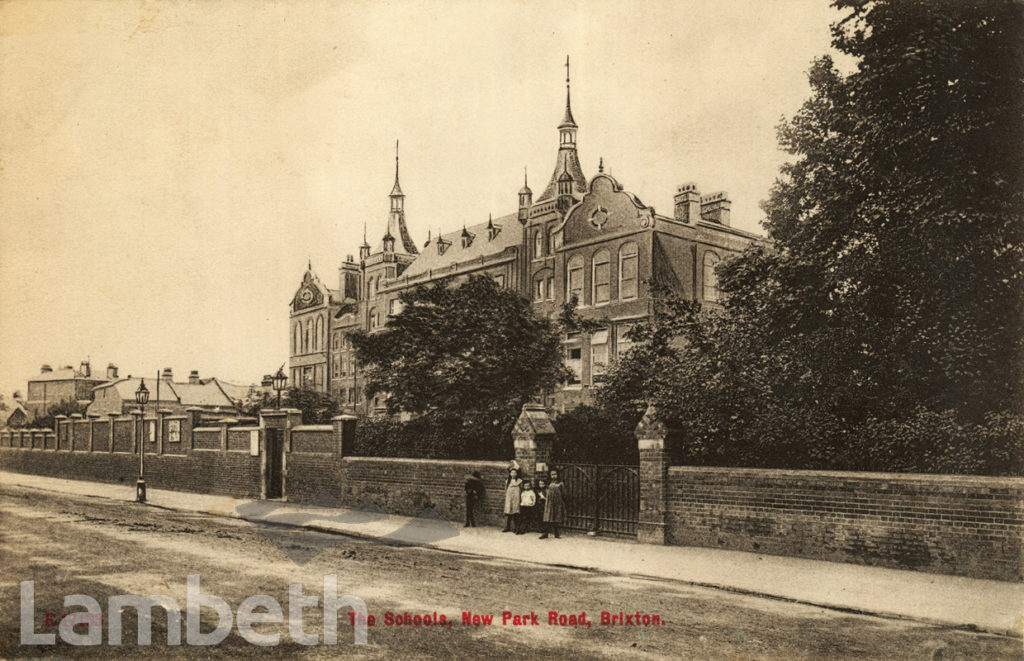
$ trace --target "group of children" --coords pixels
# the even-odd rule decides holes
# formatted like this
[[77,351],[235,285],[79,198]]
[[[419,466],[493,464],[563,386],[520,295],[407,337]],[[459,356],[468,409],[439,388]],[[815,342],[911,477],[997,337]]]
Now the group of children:
[[[530,479],[521,479],[518,465],[513,464],[505,481],[503,512],[507,518],[503,532],[514,532],[519,535],[528,532],[542,532],[540,539],[546,539],[552,532],[556,538],[560,538],[560,527],[564,524],[566,516],[565,496],[558,469],[550,469],[548,478],[538,476],[536,489]],[[465,486],[466,500],[466,527],[476,527],[475,510],[482,499],[484,490],[482,478],[478,471],[474,471],[467,479]]]
[[560,537],[560,527],[565,521],[565,505],[563,487],[558,471],[554,469],[549,472],[550,479],[538,477],[536,490],[530,479],[520,479],[518,467],[511,467],[505,483],[505,506],[506,524],[503,532],[514,532],[519,535],[528,532],[542,532],[540,539],[546,539],[551,532],[556,538]]

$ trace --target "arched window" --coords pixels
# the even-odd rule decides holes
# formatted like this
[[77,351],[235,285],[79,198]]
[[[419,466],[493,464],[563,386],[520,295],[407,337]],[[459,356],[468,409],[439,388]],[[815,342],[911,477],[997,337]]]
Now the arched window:
[[374,279],[372,278],[368,278],[367,285],[367,299],[373,296],[375,292],[374,287]]
[[539,258],[543,256],[543,252],[544,236],[542,230],[537,229],[534,233],[534,255],[533,255],[535,259]]
[[583,258],[579,255],[574,255],[568,262],[567,267],[566,290],[566,302],[571,301],[574,295],[580,305],[584,304],[583,295]]
[[594,253],[592,265],[593,272],[592,277],[592,299],[594,306],[608,302],[610,297],[610,262],[609,251],[602,249]]
[[717,302],[720,298],[716,268],[721,260],[714,252],[708,252],[704,254],[703,269],[703,300],[711,302]]
[[316,333],[315,350],[321,350],[325,347],[324,340],[324,324],[323,317],[318,316],[316,320]]
[[301,346],[302,326],[301,328],[301,322],[296,324],[294,331],[294,354],[299,354],[302,350]]
[[307,319],[305,327],[303,342],[303,352],[308,353],[309,351],[310,341],[312,333],[312,320]]
[[547,231],[547,250],[549,255],[553,255],[556,249],[555,242],[556,231],[552,228]]
[[619,265],[618,269],[619,275],[619,299],[631,299],[637,297],[638,267],[638,249],[636,243],[631,242],[621,245],[619,252]]
[[369,321],[370,329],[375,329],[378,325],[378,316],[376,308],[371,308],[369,312]]

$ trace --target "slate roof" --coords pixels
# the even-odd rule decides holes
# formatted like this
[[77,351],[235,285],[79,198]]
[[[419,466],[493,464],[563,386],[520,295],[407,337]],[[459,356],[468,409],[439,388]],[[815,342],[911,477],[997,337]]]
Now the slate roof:
[[[158,405],[163,402],[185,406],[217,406],[230,407],[234,404],[214,378],[199,384],[177,383],[164,379],[159,380],[159,401],[158,396],[156,379],[146,379],[146,386],[150,393],[149,405]],[[92,389],[95,391],[111,387],[115,388],[121,399],[130,402],[135,402],[135,393],[143,378],[129,377],[102,384]]]
[[438,237],[448,245],[443,254],[439,254],[437,246],[438,238],[433,239],[407,268],[402,275],[412,277],[425,273],[430,270],[449,268],[452,264],[468,262],[500,253],[510,247],[519,245],[522,239],[521,235],[522,227],[518,220],[517,212],[492,220],[493,224],[501,229],[493,239],[488,239],[488,222],[465,227],[466,231],[475,236],[468,247],[462,247],[463,228],[442,235]]

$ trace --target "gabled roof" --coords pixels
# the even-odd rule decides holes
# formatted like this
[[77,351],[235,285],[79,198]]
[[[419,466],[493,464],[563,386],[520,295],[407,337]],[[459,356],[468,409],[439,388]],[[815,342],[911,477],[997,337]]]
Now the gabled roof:
[[88,377],[76,369],[69,367],[65,367],[60,369],[56,369],[49,372],[41,373],[26,380],[31,382],[52,381],[85,380],[99,382],[107,381],[103,376]]
[[[146,385],[150,393],[150,405],[171,404],[179,404],[183,406],[217,406],[232,407],[233,402],[220,386],[216,379],[210,379],[198,384],[178,383],[165,379],[159,379],[159,388],[156,379],[148,379]],[[128,377],[102,384],[93,388],[94,392],[113,387],[122,400],[133,402],[140,383],[144,378]]]
[[[448,268],[457,263],[463,263],[498,254],[510,247],[520,245],[522,227],[514,213],[489,221],[496,227],[501,229],[493,239],[489,238],[488,223],[480,223],[441,235],[429,244],[403,272],[403,276],[413,277],[437,269]],[[463,248],[462,239],[464,231],[473,236],[471,243]],[[439,253],[437,245],[438,239],[448,245],[442,254]]]

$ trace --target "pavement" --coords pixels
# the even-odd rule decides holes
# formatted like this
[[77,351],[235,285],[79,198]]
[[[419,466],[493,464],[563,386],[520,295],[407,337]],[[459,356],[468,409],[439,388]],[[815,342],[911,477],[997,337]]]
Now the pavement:
[[[1024,628],[1024,584],[709,548],[647,545],[576,534],[542,540],[535,533],[516,537],[491,527],[463,528],[460,522],[447,522],[428,509],[418,517],[390,515],[369,503],[357,508],[345,508],[325,497],[303,505],[153,489],[146,495],[149,506],[245,519],[265,528],[273,540],[282,539],[281,528],[292,527],[377,540],[383,543],[419,545],[462,554],[678,582],[845,611],[1020,637]],[[56,478],[0,471],[0,483],[81,496],[134,501],[136,487]]]

